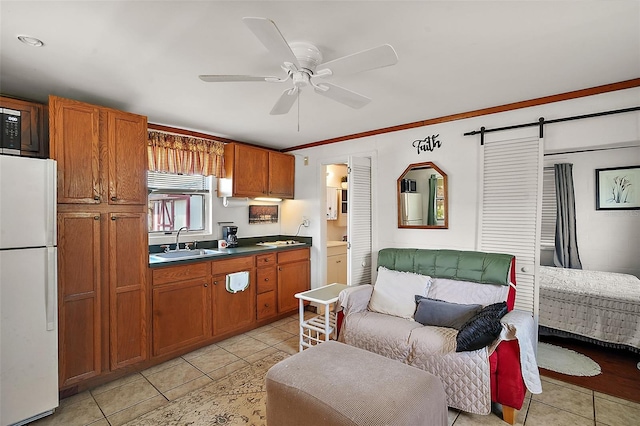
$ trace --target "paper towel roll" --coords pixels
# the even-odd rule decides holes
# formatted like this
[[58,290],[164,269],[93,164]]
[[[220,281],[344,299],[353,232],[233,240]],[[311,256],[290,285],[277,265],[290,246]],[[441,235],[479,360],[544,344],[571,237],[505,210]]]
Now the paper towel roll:
[[222,202],[224,207],[247,207],[249,202],[249,198],[239,198],[223,197],[223,198]]

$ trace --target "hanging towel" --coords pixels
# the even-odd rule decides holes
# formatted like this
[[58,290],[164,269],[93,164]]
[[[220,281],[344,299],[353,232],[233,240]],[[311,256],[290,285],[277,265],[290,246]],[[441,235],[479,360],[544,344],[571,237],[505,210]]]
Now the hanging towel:
[[228,292],[232,293],[236,293],[240,291],[244,291],[248,287],[249,283],[249,271],[243,271],[241,272],[232,273],[226,275],[226,288]]

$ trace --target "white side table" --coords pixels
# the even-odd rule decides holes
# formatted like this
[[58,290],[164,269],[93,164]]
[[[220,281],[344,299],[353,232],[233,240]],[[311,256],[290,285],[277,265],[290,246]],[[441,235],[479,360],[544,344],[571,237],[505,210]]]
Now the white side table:
[[[343,284],[334,283],[315,289],[295,294],[295,297],[299,299],[299,312],[300,338],[299,351],[301,352],[305,349],[330,340],[331,335],[335,336],[336,326],[336,314],[330,310],[331,305],[337,302],[339,293],[348,286]],[[324,314],[313,317],[304,321],[304,301],[312,302],[324,305]]]

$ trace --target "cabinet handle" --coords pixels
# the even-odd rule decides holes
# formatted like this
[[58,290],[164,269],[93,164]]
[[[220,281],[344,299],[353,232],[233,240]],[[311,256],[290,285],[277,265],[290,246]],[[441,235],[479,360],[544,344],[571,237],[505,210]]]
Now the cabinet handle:
[[100,216],[94,216],[94,220],[99,220],[100,218]]
[[217,285],[218,283],[218,281],[214,281],[214,285]]
[[111,197],[111,201],[117,201],[117,197],[113,196],[115,197]]
[[115,216],[111,216],[111,220],[114,221],[118,218]]
[[282,271],[282,268],[280,267],[277,269],[280,271]]
[[265,278],[264,281],[267,282],[269,281],[269,278]]
[[100,199],[100,196],[98,195],[94,195],[93,199],[97,201],[101,200]]
[[264,262],[268,262],[270,260],[268,259],[265,258],[264,260],[263,258]]
[[208,287],[208,283],[204,283],[204,287]]
[[268,308],[270,305],[268,304],[263,305]]

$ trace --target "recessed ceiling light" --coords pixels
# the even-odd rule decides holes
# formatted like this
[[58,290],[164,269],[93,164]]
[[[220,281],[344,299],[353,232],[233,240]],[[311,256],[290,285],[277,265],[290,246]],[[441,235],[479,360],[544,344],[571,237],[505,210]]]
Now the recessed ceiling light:
[[40,47],[44,45],[44,43],[40,40],[34,37],[26,36],[22,35],[17,37],[19,41],[30,46],[36,47]]

